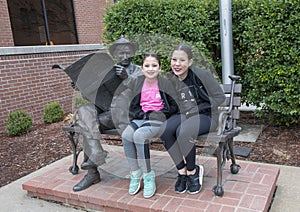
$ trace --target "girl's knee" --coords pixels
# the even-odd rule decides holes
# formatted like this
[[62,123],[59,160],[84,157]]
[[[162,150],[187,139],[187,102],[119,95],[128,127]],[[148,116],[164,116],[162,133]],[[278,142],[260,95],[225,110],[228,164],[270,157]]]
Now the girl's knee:
[[148,138],[148,137],[144,135],[146,134],[139,131],[136,131],[133,136],[133,139],[135,143],[144,144]]
[[133,139],[134,131],[132,127],[130,126],[128,126],[123,132],[121,136],[122,138],[123,139],[128,140],[132,140]]

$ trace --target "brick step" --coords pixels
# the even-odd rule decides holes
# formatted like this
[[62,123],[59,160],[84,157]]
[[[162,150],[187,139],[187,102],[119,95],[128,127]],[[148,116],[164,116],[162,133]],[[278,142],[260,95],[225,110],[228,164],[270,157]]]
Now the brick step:
[[[230,161],[225,165],[223,173],[224,187],[225,194],[222,198],[216,197],[212,191],[212,187],[216,184],[216,161],[214,157],[197,157],[197,163],[204,165],[205,170],[203,190],[198,194],[193,195],[187,194],[176,194],[174,191],[174,186],[177,174],[176,170],[170,158],[166,152],[151,151],[151,160],[152,166],[156,173],[156,180],[157,192],[152,198],[144,199],[142,193],[142,189],[137,195],[133,196],[128,194],[129,181],[128,176],[129,170],[126,159],[121,147],[111,146],[106,145],[105,148],[109,153],[106,164],[101,167],[101,182],[96,184],[85,190],[78,192],[73,192],[72,188],[87,172],[80,170],[79,175],[72,175],[68,170],[72,163],[71,159],[66,163],[50,170],[24,183],[22,186],[29,196],[43,199],[69,205],[77,206],[87,210],[112,211],[131,211],[135,212],[140,211],[146,212],[161,211],[205,211],[209,212],[214,211],[267,211],[270,206],[275,189],[277,180],[280,172],[278,167],[266,164],[254,163],[243,161],[237,161],[241,167],[240,172],[234,176],[230,172]],[[83,160],[81,155],[79,161]]]

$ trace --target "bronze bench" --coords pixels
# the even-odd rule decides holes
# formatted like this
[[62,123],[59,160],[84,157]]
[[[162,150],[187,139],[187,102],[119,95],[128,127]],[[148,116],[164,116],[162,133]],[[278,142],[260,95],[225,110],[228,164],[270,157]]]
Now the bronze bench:
[[[217,184],[212,188],[216,196],[223,196],[224,190],[222,184],[222,172],[226,163],[226,161],[230,159],[232,163],[230,167],[232,174],[238,174],[240,167],[236,162],[235,156],[233,150],[233,138],[238,135],[241,130],[241,128],[236,125],[240,115],[239,107],[241,106],[241,97],[237,95],[240,94],[242,90],[242,84],[236,84],[236,81],[241,77],[234,75],[228,76],[232,80],[232,84],[224,84],[222,85],[224,92],[226,96],[226,101],[220,106],[220,110],[219,121],[217,131],[202,135],[198,137],[198,141],[209,141],[207,142],[216,145],[211,145],[214,149],[214,153],[217,158]],[[75,126],[71,124],[72,125],[63,127],[63,130],[67,132],[69,139],[71,143],[73,154],[73,163],[69,170],[73,175],[78,174],[79,166],[78,168],[77,161],[78,157],[83,148],[78,148],[80,133],[80,129]],[[111,130],[105,131],[101,134],[118,135],[117,130]],[[201,148],[206,147],[201,145],[196,145],[196,147]]]

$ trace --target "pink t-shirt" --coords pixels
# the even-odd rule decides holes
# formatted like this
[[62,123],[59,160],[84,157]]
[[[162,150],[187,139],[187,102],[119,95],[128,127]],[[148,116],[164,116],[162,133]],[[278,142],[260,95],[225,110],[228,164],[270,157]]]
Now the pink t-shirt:
[[158,80],[157,80],[153,83],[149,83],[144,80],[143,87],[142,86],[140,105],[142,106],[142,110],[145,112],[152,111],[158,111],[164,108],[164,107],[160,94],[158,86]]

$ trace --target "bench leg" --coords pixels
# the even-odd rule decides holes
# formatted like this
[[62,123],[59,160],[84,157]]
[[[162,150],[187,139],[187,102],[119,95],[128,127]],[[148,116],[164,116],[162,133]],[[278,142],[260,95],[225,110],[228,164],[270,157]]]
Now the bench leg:
[[69,167],[69,171],[74,175],[78,174],[79,168],[77,164],[77,160],[79,155],[82,150],[82,148],[81,147],[78,151],[77,148],[79,140],[78,134],[77,136],[75,132],[68,132],[68,137],[70,141],[73,153],[72,152],[73,156],[73,163],[71,167]]
[[213,188],[213,190],[216,196],[223,196],[224,192],[224,190],[222,184],[222,167],[223,161],[222,163],[223,158],[222,154],[224,149],[224,142],[219,142],[219,144],[215,152],[217,159],[217,186],[216,184]]
[[232,163],[230,167],[231,171],[232,174],[236,174],[238,173],[240,169],[240,165],[236,164],[236,160],[233,150],[233,138],[231,138],[228,142],[229,152],[230,150],[230,156]]

